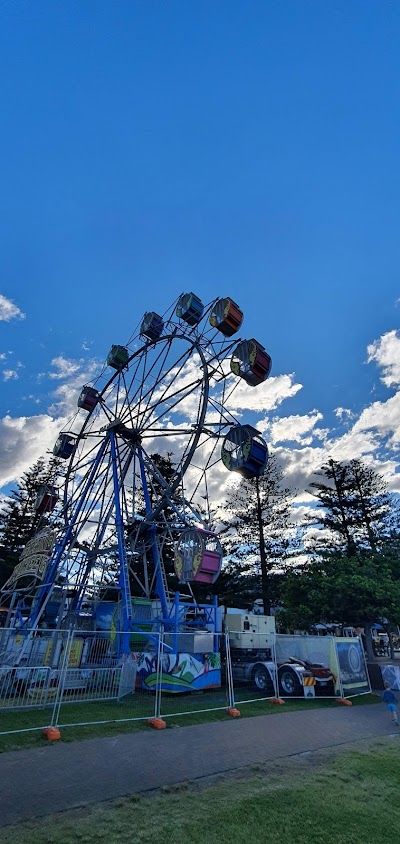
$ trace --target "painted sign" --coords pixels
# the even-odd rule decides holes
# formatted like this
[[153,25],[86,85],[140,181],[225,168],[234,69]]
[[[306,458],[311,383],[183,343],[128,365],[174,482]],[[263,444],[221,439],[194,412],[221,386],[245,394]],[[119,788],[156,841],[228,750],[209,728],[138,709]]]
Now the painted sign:
[[[173,693],[190,692],[221,687],[221,662],[219,653],[196,654],[182,653],[164,653],[162,657],[161,690]],[[137,666],[137,679],[136,684],[139,688],[148,689],[155,689],[157,682],[157,654],[144,652],[136,654]]]
[[44,575],[48,561],[55,543],[55,532],[49,528],[45,528],[40,531],[27,543],[20,556],[20,560],[14,569],[8,582],[10,584],[23,577],[30,576],[40,579]]

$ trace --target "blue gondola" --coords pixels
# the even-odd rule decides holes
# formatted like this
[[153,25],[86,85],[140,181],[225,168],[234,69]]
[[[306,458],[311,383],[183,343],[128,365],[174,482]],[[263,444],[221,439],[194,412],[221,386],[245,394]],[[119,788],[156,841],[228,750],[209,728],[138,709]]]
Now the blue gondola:
[[161,316],[154,312],[146,312],[142,321],[140,331],[140,335],[154,341],[160,337],[163,331],[164,326],[164,322]]
[[76,435],[66,432],[60,433],[58,438],[53,449],[54,456],[64,459],[70,458],[73,453],[75,449],[76,443]]
[[265,442],[257,430],[249,425],[235,425],[229,432],[224,439],[221,450],[221,459],[228,470],[237,472],[246,478],[260,477],[264,472],[268,461],[268,448]]
[[186,294],[182,294],[179,299],[176,309],[176,315],[181,319],[188,323],[191,327],[197,325],[201,318],[204,310],[204,306],[200,299],[193,293]]

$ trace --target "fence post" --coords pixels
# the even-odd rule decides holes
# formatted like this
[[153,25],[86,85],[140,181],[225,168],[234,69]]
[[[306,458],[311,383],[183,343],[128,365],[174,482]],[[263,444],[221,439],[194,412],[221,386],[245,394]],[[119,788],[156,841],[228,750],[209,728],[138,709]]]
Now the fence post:
[[276,700],[280,699],[279,694],[278,666],[277,661],[276,638],[276,633],[272,633],[272,658],[274,666],[274,673],[273,682]]
[[162,659],[164,643],[164,635],[163,628],[161,628],[158,637],[157,659],[156,666],[156,686],[155,693],[154,716],[147,722],[156,729],[163,729],[166,727],[166,723],[161,716],[162,692],[161,685],[162,687]]
[[229,633],[226,631],[225,636],[226,669],[228,688],[228,713],[233,717],[240,717],[240,712],[235,706],[234,686],[233,679],[231,655],[229,637]]
[[64,691],[67,672],[74,635],[74,631],[69,630],[68,633],[61,666],[60,671],[58,687],[53,709],[51,726],[57,728]]

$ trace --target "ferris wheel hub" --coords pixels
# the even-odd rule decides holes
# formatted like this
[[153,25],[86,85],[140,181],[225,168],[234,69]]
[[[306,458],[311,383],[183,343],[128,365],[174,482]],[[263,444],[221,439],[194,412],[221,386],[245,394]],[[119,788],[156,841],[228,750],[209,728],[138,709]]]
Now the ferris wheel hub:
[[141,446],[142,438],[138,429],[134,427],[128,427],[118,419],[101,429],[103,431],[114,431],[114,433],[118,435],[127,442],[137,447]]

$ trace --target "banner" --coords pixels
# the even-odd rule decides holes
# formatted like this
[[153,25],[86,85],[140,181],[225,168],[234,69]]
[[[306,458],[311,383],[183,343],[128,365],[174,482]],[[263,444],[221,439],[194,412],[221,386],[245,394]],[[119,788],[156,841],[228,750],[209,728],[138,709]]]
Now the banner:
[[336,638],[335,641],[343,693],[344,696],[352,694],[355,695],[371,691],[370,685],[362,642],[359,638]]
[[390,683],[391,689],[395,690],[400,691],[400,665],[386,664],[381,664],[380,669],[381,669],[382,679],[384,683]]

